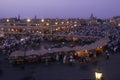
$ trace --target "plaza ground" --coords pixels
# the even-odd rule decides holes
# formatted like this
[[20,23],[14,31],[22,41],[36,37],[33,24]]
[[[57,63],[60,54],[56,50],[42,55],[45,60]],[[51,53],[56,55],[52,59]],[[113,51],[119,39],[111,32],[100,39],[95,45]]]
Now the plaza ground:
[[[90,63],[83,64],[77,63],[75,63],[71,66],[67,64],[61,64],[63,63],[58,64],[54,62],[50,63],[47,65],[46,65],[43,63],[39,63],[35,64],[25,65],[24,69],[23,70],[22,66],[12,66],[12,65],[8,63],[7,58],[6,60],[5,56],[1,55],[0,58],[1,63],[0,64],[0,68],[2,71],[2,73],[0,75],[0,80],[24,80],[29,80],[33,78],[36,80],[94,80],[94,74],[95,70],[99,67],[103,73],[104,80],[120,80],[119,73],[120,75],[119,67],[120,69],[120,54],[118,53],[119,54],[114,54],[112,55],[111,53],[110,58],[109,60],[104,59],[106,58],[104,57],[100,57],[98,60],[98,64]],[[29,79],[27,79],[29,77],[32,77]],[[24,78],[27,77],[27,78],[26,79]]]

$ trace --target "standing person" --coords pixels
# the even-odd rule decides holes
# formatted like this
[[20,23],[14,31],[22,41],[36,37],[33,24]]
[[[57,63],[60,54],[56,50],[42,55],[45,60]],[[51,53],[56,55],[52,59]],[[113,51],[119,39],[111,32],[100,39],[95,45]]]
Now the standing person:
[[117,53],[117,48],[119,47],[115,46],[113,50],[114,50],[114,53]]
[[108,52],[106,55],[106,59],[108,60],[110,55]]
[[96,61],[96,53],[94,53],[93,56],[94,61]]
[[56,54],[56,61],[58,65],[59,63],[59,54]]
[[63,58],[63,62],[65,65],[66,61],[67,56],[65,54]]
[[72,65],[73,63],[73,58],[72,54],[69,58],[69,64]]

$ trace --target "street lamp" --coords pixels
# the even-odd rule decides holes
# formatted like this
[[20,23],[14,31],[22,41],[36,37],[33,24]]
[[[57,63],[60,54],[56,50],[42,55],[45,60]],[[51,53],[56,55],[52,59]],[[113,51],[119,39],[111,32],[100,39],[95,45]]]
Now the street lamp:
[[42,24],[44,21],[44,19],[41,19]]
[[27,19],[28,24],[31,20],[29,19]]
[[8,18],[6,21],[8,26],[9,26],[9,24],[10,20]]
[[103,75],[101,71],[96,71],[95,74],[95,80],[102,80],[102,77]]
[[9,22],[11,20],[8,19],[5,21]]
[[49,23],[46,23],[47,26],[49,26]]
[[58,25],[58,22],[55,22],[55,25]]
[[32,21],[29,19],[27,19],[27,26],[29,26],[29,23]]
[[64,24],[63,20],[61,23],[62,24]]

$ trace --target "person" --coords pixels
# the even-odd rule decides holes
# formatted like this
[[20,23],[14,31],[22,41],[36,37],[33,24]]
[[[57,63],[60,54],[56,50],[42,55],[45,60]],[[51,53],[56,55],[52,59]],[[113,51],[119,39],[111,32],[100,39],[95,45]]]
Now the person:
[[64,65],[66,62],[66,57],[68,56],[64,55],[63,60]]
[[96,61],[96,54],[94,54],[93,57],[94,61]]
[[56,61],[58,65],[59,63],[59,54],[56,54]]
[[69,60],[70,65],[74,64],[73,63],[73,59],[71,57]]
[[114,54],[115,53],[117,52],[117,48],[119,47],[115,46],[113,50],[114,50]]
[[106,59],[109,59],[109,55],[111,54],[107,53],[106,54]]
[[69,58],[69,64],[72,65],[73,63],[73,58],[72,54]]

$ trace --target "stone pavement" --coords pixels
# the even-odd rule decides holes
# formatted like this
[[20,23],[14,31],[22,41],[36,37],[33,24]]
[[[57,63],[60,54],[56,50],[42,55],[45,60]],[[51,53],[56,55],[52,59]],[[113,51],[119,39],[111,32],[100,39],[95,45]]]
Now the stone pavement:
[[97,67],[99,67],[103,73],[104,80],[120,80],[120,76],[119,78],[120,72],[120,54],[113,54],[115,55],[110,55],[110,59],[108,60],[107,61],[104,57],[100,57],[98,60],[98,65],[90,63],[84,64],[82,64],[76,63],[71,66],[67,64],[68,65],[64,64],[49,63],[49,65],[46,65],[43,63],[29,65],[27,64],[23,70],[22,66],[15,67],[10,64],[8,64],[6,59],[4,58],[6,57],[1,55],[0,58],[1,63],[0,64],[0,68],[2,71],[2,73],[0,75],[0,80],[94,80],[94,73]]

